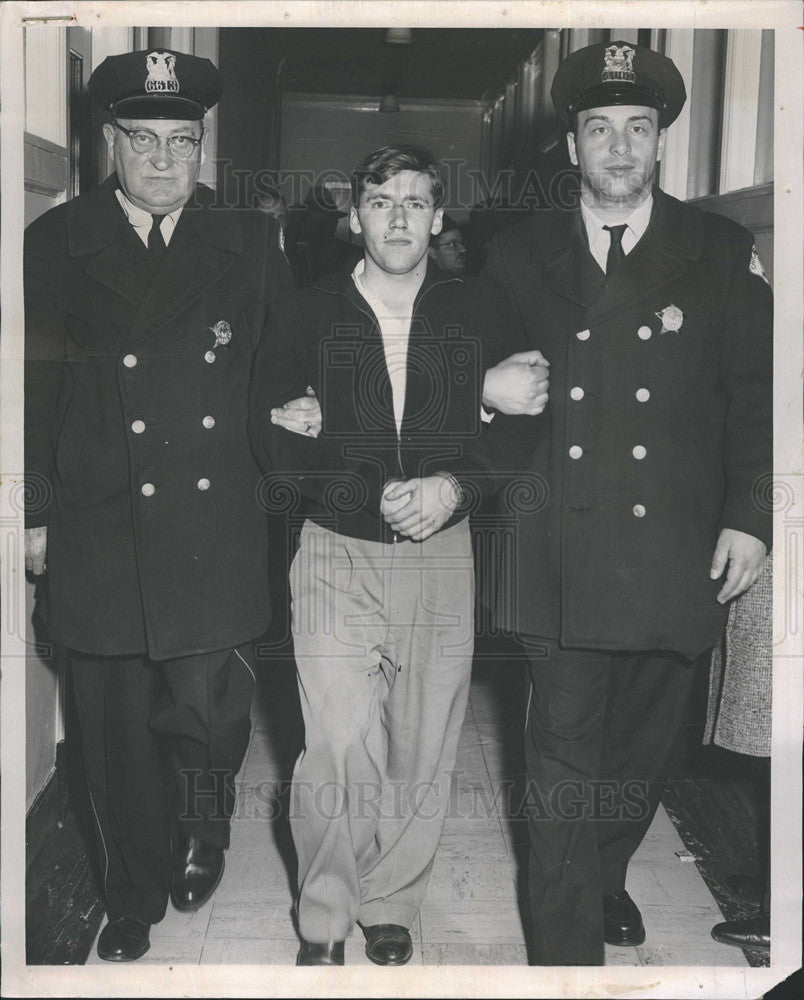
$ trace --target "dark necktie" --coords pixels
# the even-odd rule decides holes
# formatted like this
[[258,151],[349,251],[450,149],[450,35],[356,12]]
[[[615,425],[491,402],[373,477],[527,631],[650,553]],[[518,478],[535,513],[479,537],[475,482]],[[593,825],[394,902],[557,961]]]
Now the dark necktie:
[[149,253],[154,259],[158,259],[166,249],[166,245],[160,227],[165,215],[152,215],[152,226],[148,235],[148,249]]
[[627,228],[627,223],[613,226],[603,226],[610,234],[610,244],[607,256],[606,267],[606,275],[609,277],[619,270],[623,263],[625,256],[622,244],[622,240],[624,233]]

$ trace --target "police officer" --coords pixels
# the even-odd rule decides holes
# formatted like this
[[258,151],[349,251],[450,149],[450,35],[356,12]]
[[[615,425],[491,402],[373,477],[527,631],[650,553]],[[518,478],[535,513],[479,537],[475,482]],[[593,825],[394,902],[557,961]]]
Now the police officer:
[[[222,875],[234,795],[234,780],[248,745],[255,640],[270,623],[266,516],[257,499],[260,472],[250,449],[248,424],[258,431],[269,419],[260,409],[261,381],[274,336],[286,323],[293,287],[275,221],[260,212],[232,212],[214,204],[211,190],[197,183],[204,139],[204,117],[222,92],[218,71],[208,60],[158,48],[108,58],[92,73],[90,94],[110,117],[102,130],[116,170],[98,189],[47,212],[28,228],[25,244],[26,330],[26,478],[29,496],[26,564],[36,574],[46,569],[46,601],[39,608],[53,640],[68,649],[109,918],[97,945],[101,959],[135,960],[148,950],[150,925],[163,919],[169,895],[178,910],[195,910],[210,897]],[[163,780],[161,748],[169,753],[168,780]]]
[[754,583],[771,540],[771,515],[755,498],[772,462],[772,301],[749,233],[734,222],[670,198],[653,183],[668,129],[685,104],[685,85],[672,61],[648,48],[617,41],[579,49],[560,64],[551,94],[567,133],[569,157],[580,173],[580,207],[543,213],[493,239],[486,270],[508,289],[527,326],[529,340],[551,360],[550,432],[534,443],[533,467],[550,487],[547,502],[538,512],[519,514],[517,562],[518,629],[530,662],[532,686],[526,731],[531,853],[532,962],[552,965],[603,964],[605,943],[635,946],[646,937],[639,909],[625,890],[626,868],[653,817],[698,664],[722,635],[728,602]]

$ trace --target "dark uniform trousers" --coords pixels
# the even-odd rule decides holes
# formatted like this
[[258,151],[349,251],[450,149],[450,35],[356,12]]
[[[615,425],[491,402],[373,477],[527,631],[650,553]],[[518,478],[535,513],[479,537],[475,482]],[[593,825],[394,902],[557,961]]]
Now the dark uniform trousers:
[[562,649],[554,640],[532,639],[524,647],[529,661],[531,688],[525,734],[530,846],[529,887],[532,907],[531,960],[536,965],[604,965],[602,894],[624,889],[628,861],[641,842],[655,814],[699,664],[708,659],[708,652],[693,662],[673,653],[636,653]]
[[144,656],[101,657],[70,651],[70,664],[91,802],[96,820],[100,863],[109,920],[125,915],[156,924],[165,916],[170,884],[171,843],[180,829],[221,847],[227,847],[235,796],[235,778],[244,758],[250,734],[249,714],[254,682],[254,642],[234,648],[154,663]]

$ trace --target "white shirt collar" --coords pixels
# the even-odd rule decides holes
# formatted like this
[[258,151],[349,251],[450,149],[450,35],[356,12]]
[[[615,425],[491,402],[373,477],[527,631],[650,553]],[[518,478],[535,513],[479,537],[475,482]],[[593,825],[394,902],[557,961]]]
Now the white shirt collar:
[[357,262],[352,272],[352,277],[357,285],[360,278],[361,279],[365,270],[365,258],[361,257]]
[[[624,221],[631,231],[636,243],[643,236],[649,224],[653,202],[653,197],[651,193]],[[598,231],[602,230],[604,225],[610,225],[609,221],[601,218],[581,200],[581,212],[584,224],[591,241],[593,234],[597,236]],[[604,231],[604,235],[607,241],[610,239],[608,231]]]
[[[609,231],[602,227],[612,224],[607,220],[602,219],[582,201],[581,206],[581,213],[588,239],[590,251],[604,272],[611,239]],[[653,202],[653,197],[651,193],[624,221],[627,227],[622,240],[623,251],[626,255],[630,253],[644,234],[649,224]]]
[[[147,247],[147,237],[152,225],[152,215],[145,210],[132,203],[127,197],[119,187],[115,192],[117,198],[129,222]],[[164,216],[160,227],[167,246],[180,216],[183,210],[183,206]]]

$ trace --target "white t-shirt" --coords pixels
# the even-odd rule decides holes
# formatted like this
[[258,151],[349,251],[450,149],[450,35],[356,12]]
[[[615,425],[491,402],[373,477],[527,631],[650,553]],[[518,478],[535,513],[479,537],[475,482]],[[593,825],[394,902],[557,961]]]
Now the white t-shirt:
[[419,287],[412,290],[404,314],[389,314],[388,307],[367,288],[364,278],[365,260],[361,259],[353,270],[352,275],[356,288],[371,307],[379,323],[387,369],[391,386],[394,415],[398,434],[400,434],[405,405],[408,345],[413,307]]

